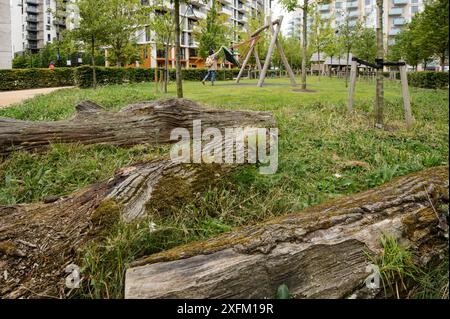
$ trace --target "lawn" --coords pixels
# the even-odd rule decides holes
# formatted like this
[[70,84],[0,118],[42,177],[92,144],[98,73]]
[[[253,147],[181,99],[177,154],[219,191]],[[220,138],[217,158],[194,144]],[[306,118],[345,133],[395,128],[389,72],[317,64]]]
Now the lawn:
[[[274,114],[279,128],[279,165],[277,173],[272,175],[260,175],[256,167],[246,167],[232,174],[181,207],[169,207],[164,214],[151,214],[150,220],[131,226],[119,225],[104,243],[91,245],[85,249],[81,256],[84,272],[90,275],[82,295],[90,297],[121,297],[123,293],[123,272],[127,263],[138,256],[162,250],[178,244],[209,237],[237,226],[253,223],[275,216],[303,209],[337,197],[371,188],[389,181],[394,177],[433,166],[448,164],[448,131],[449,115],[447,91],[411,88],[412,111],[416,121],[412,130],[406,130],[403,119],[400,83],[385,81],[385,107],[386,129],[373,129],[373,112],[375,84],[363,79],[357,83],[353,115],[346,114],[347,90],[343,79],[308,78],[313,93],[293,92],[286,79],[269,79],[265,87],[257,88],[252,81],[245,80],[238,86],[231,82],[219,82],[213,87],[194,82],[184,82],[185,97],[217,108],[270,111]],[[52,145],[47,152],[39,154],[16,152],[0,164],[0,204],[11,204],[38,201],[50,195],[63,195],[93,183],[110,177],[116,169],[136,161],[154,158],[167,153],[168,147],[154,147],[138,146],[127,149],[110,146]],[[68,118],[75,113],[74,105],[80,100],[91,99],[111,110],[117,110],[128,103],[164,97],[156,93],[152,84],[144,83],[88,89],[68,89],[37,97],[6,109],[0,109],[0,116],[32,120],[55,120]],[[145,223],[154,221],[159,231],[151,233]],[[171,83],[169,95],[175,95],[175,88]]]

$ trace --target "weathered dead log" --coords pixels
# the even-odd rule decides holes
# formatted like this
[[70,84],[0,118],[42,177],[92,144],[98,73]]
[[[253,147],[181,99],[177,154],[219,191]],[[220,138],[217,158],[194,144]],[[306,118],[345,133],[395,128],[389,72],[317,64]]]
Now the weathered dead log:
[[295,298],[333,298],[354,297],[364,290],[364,281],[367,276],[366,268],[369,263],[366,253],[376,256],[381,253],[380,239],[383,233],[393,236],[415,252],[418,262],[424,264],[443,250],[449,244],[443,233],[448,233],[448,225],[445,216],[448,212],[448,167],[436,167],[402,177],[380,187],[307,209],[301,212],[273,219],[261,224],[244,227],[209,240],[179,247],[136,261],[126,272],[125,298],[258,298],[273,297],[279,285],[286,284]]
[[275,124],[271,114],[267,112],[254,112],[205,109],[195,102],[184,99],[170,99],[146,102],[130,105],[117,112],[109,112],[93,102],[85,101],[77,105],[77,114],[72,119],[65,121],[42,122],[38,121],[24,121],[6,118],[0,118],[0,155],[6,155],[15,150],[30,150],[45,147],[50,143],[66,143],[77,142],[83,144],[109,144],[123,146],[142,144],[170,143],[170,134],[173,128],[185,128],[192,131],[193,120],[201,120],[203,127],[214,127],[219,129],[250,126],[259,127],[271,127]]
[[88,241],[102,237],[110,227],[122,217],[127,220],[143,216],[147,209],[156,209],[167,206],[183,199],[218,179],[232,167],[231,165],[207,164],[176,164],[169,160],[157,160],[139,164],[121,169],[109,181],[98,184],[60,199],[55,198],[53,202],[4,206],[0,206],[0,296],[6,298],[31,297],[64,297],[64,279],[67,275],[64,267],[73,262],[76,257],[76,252]]

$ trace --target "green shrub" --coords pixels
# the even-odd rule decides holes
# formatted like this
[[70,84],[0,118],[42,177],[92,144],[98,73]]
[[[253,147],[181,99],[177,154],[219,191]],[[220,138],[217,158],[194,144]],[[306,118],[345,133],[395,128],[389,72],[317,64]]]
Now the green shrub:
[[48,69],[38,69],[33,68],[31,69],[12,69],[0,70],[0,91],[16,90],[23,89],[42,88],[49,87],[70,86],[74,85],[74,68],[55,68],[54,70]]
[[[445,89],[449,84],[448,72],[424,71],[419,71],[415,72],[407,72],[408,80],[408,84],[413,87],[417,87],[431,89]],[[391,72],[383,72],[383,76],[386,78],[389,78]],[[400,80],[400,73],[396,70],[395,76],[397,80]]]
[[[139,82],[149,82],[154,81],[155,75],[155,68],[128,68],[106,67],[96,67],[96,73],[97,83],[100,85],[115,84]],[[91,66],[84,66],[77,68],[76,77],[76,82],[78,86],[84,88],[92,86],[92,80],[93,74]],[[191,68],[182,70],[182,76],[184,80],[193,81],[201,81],[208,71],[204,69],[199,69]],[[216,78],[218,80],[231,80],[236,77],[239,71],[238,69],[223,69],[217,71]],[[175,80],[175,69],[169,69],[169,79],[173,81]]]
[[408,81],[409,85],[416,87],[431,89],[443,89],[449,86],[449,72],[422,71],[419,72],[414,72],[408,73]]

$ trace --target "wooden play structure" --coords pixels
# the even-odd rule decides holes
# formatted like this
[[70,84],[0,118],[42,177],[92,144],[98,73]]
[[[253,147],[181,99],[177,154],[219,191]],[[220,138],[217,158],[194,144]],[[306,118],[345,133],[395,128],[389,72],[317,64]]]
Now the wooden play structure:
[[[280,41],[278,41],[278,36],[280,32],[283,16],[280,16],[277,20],[271,21],[270,15],[266,24],[258,29],[250,35],[249,39],[232,47],[237,48],[249,44],[249,49],[245,56],[241,66],[240,71],[236,79],[236,83],[239,83],[242,76],[253,52],[254,56],[255,54],[256,65],[260,73],[257,85],[259,88],[263,85],[271,60],[275,46],[276,46],[280,54],[281,59],[285,67],[292,86],[296,86],[294,74],[285,55],[284,50]],[[264,65],[262,67],[256,48],[257,43],[260,38],[260,34],[265,30],[269,30],[272,36],[271,39],[266,57],[264,61]]]
[[398,62],[389,62],[378,59],[376,60],[375,64],[353,57],[351,63],[350,80],[349,84],[348,99],[348,111],[352,112],[353,108],[354,92],[355,92],[358,64],[360,64],[371,67],[377,70],[382,70],[384,66],[395,66],[399,68],[401,82],[403,101],[405,121],[408,129],[412,126],[413,120],[411,109],[410,99],[407,76],[406,63],[402,61]]

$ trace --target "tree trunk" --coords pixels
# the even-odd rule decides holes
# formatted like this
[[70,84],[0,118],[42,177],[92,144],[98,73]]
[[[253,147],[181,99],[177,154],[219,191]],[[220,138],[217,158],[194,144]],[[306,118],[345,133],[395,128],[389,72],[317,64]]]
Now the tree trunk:
[[164,46],[165,50],[165,59],[164,82],[164,93],[167,93],[168,88],[169,72],[168,66],[169,56],[168,58],[169,50],[169,39]]
[[345,82],[345,86],[347,89],[348,85],[349,72],[348,68],[349,64],[349,60],[350,50],[347,50],[346,59],[346,65]]
[[[375,125],[378,128],[382,128],[384,124],[384,116],[383,112],[384,106],[384,94],[383,79],[384,81],[383,72],[383,67],[376,69],[376,95],[375,116],[376,120]],[[383,0],[377,0],[377,27],[376,31],[377,39],[377,59],[382,62],[384,59],[383,33]]]
[[121,146],[129,146],[144,143],[153,144],[170,143],[170,133],[175,128],[186,128],[192,131],[193,120],[201,120],[204,127],[214,127],[222,130],[229,127],[243,127],[247,126],[260,127],[274,127],[274,120],[271,114],[267,112],[255,112],[216,110],[203,108],[198,104],[188,100],[171,98],[152,102],[146,102],[130,105],[117,112],[109,112],[93,102],[85,101],[77,105],[77,115],[70,120],[47,122],[27,121],[5,118],[0,118],[0,155],[6,155],[15,150],[38,150],[46,147],[51,143],[70,143],[75,142],[83,144],[109,144]]
[[97,84],[96,73],[95,56],[95,40],[94,36],[92,36],[91,41],[91,58],[93,69],[93,87],[96,88]]
[[302,50],[302,54],[301,75],[301,88],[302,90],[306,90],[307,84],[306,86],[307,76],[306,72],[307,54],[307,24],[308,4],[308,0],[304,0],[303,9],[303,27],[302,34],[303,32]]
[[307,209],[302,212],[279,217],[260,224],[247,226],[205,241],[181,246],[161,253],[155,254],[133,263],[126,273],[125,288],[125,298],[270,298],[274,296],[279,285],[286,284],[294,298],[319,298],[372,297],[381,291],[364,288],[364,281],[368,274],[365,269],[370,263],[368,256],[379,257],[382,252],[380,239],[383,234],[391,235],[416,253],[418,265],[423,265],[441,253],[448,245],[448,226],[446,218],[448,207],[448,167],[436,167],[398,178],[383,186],[354,195],[343,197],[327,203]]
[[77,264],[77,253],[87,242],[101,238],[121,219],[127,222],[157,211],[161,213],[168,202],[172,205],[185,199],[196,192],[200,191],[207,185],[216,181],[235,166],[214,164],[176,164],[169,160],[156,160],[120,169],[110,180],[92,186],[65,197],[49,199],[48,202],[7,206],[0,206],[0,296],[4,298],[37,297],[64,297],[64,279],[67,275],[64,268],[71,263]]
[[331,57],[331,63],[330,61],[331,64],[329,72],[329,77],[331,78],[332,77],[332,73],[333,59],[333,55],[331,55],[330,59]]
[[175,43],[176,65],[176,81],[177,97],[182,99],[183,95],[182,81],[181,66],[181,55],[180,38],[181,34],[180,27],[180,17],[179,13],[180,7],[180,0],[174,0],[174,12],[175,34]]

